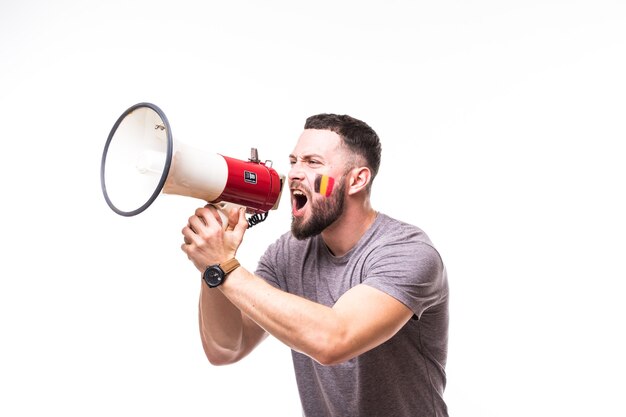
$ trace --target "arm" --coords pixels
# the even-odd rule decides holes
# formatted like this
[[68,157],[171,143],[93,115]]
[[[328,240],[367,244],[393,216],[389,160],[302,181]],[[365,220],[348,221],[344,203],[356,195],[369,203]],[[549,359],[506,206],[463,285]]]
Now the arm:
[[[201,301],[200,320],[205,350],[210,361],[216,363],[228,363],[242,357],[253,349],[265,336],[265,330],[293,349],[303,353],[326,365],[341,363],[375,347],[392,337],[412,316],[412,311],[399,301],[381,291],[365,285],[359,285],[346,292],[331,308],[282,291],[271,286],[261,278],[240,267],[229,274],[224,284],[214,290],[203,287],[203,297]],[[229,216],[228,224],[223,227],[213,207],[196,210],[184,232],[186,242],[183,249],[199,270],[203,272],[207,265],[225,261],[234,256],[245,231],[246,223],[244,212],[240,212],[239,217]]]
[[242,268],[238,268],[230,274],[228,279],[219,289],[248,316],[271,334],[293,349],[309,356],[325,366],[344,362],[381,344],[393,336],[412,316],[412,311],[402,303],[381,291],[365,285],[358,285],[346,292],[331,308],[276,289],[263,280]]
[[[215,365],[229,364],[238,361],[254,349],[268,334],[245,315],[235,306],[217,289],[211,289],[201,280],[198,323],[202,344],[205,354],[210,362]],[[214,207],[206,207],[196,210],[195,215],[191,217],[186,227],[182,231],[185,243],[181,247],[202,274],[207,266],[233,257],[242,239],[247,223],[243,212],[238,213],[234,211],[229,213],[228,224],[221,226],[222,219]],[[216,246],[211,244],[220,240],[222,251],[216,251]],[[238,225],[240,216],[243,220],[242,226],[235,228],[233,224]],[[211,233],[218,236],[211,237]]]
[[199,308],[199,327],[203,349],[209,361],[214,365],[223,365],[236,362],[247,355],[267,336],[266,332],[252,321],[235,306],[218,290],[210,288],[201,280]]

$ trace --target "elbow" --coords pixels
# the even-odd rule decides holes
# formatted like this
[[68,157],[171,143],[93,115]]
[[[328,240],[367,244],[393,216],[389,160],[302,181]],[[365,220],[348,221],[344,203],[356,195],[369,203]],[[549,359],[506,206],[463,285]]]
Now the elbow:
[[208,349],[205,347],[204,351],[207,358],[210,364],[214,366],[220,366],[229,365],[235,363],[240,359],[234,352],[230,351],[224,351],[213,349]]
[[316,361],[323,366],[329,366],[338,365],[348,361],[356,356],[345,351],[337,348],[337,347],[330,346],[325,349],[317,353],[313,358]]
[[338,365],[346,361],[348,359],[344,359],[340,356],[328,353],[324,353],[312,358],[316,361],[321,365],[324,366],[329,366]]
[[222,366],[231,364],[235,363],[241,359],[236,350],[220,347],[215,345],[211,345],[203,340],[202,346],[206,357],[211,365],[216,366]]
[[207,355],[207,358],[210,364],[214,366],[223,366],[232,364],[238,361],[230,358],[222,356],[211,356]]
[[345,337],[341,333],[337,334],[330,334],[323,336],[317,337],[310,357],[323,366],[329,366],[338,365],[347,361],[356,356],[350,348],[350,344],[346,342]]

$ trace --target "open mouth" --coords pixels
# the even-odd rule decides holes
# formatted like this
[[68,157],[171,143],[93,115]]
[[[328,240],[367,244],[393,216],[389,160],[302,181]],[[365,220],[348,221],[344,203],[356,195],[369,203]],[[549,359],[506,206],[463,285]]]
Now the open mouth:
[[302,209],[306,206],[308,202],[308,198],[306,194],[299,190],[292,190],[292,204],[293,214],[298,215],[296,214],[301,213]]

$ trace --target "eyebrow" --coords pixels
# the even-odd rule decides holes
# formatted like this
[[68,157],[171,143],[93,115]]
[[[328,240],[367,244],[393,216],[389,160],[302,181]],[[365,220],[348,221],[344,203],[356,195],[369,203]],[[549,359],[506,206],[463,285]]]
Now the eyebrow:
[[[318,154],[305,154],[300,157],[301,160],[319,159],[322,161],[326,161],[326,160],[322,155]],[[298,157],[295,155],[291,154],[289,155],[289,159],[296,159],[297,161]]]

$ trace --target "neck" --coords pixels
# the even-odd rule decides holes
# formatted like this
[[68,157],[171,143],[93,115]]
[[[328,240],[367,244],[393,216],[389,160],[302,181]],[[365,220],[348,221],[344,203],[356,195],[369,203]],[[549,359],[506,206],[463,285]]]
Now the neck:
[[321,235],[325,243],[331,252],[336,256],[342,256],[352,249],[374,222],[378,214],[370,205],[368,199],[359,204],[347,204],[343,214],[330,226],[323,231]]

